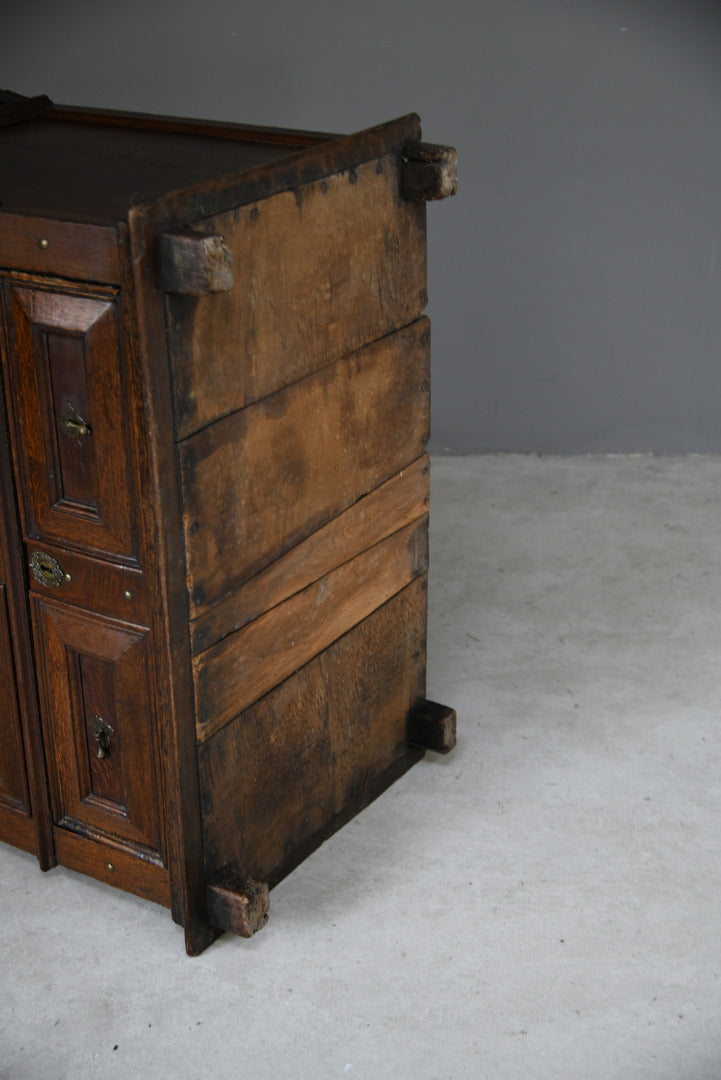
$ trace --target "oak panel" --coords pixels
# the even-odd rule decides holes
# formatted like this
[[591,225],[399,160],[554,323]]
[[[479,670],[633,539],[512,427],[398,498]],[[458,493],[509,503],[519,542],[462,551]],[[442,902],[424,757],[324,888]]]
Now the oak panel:
[[198,615],[368,493],[412,463],[424,452],[429,426],[429,321],[422,319],[396,333],[215,424],[180,444],[179,453],[185,500],[184,526],[191,618]]

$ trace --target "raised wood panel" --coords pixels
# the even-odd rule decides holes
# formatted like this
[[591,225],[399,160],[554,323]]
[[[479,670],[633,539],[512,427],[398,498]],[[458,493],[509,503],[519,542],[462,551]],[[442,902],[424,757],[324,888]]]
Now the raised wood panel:
[[215,424],[180,444],[179,453],[185,500],[184,522],[188,584],[192,618],[198,615],[368,493],[415,461],[424,452],[429,426],[429,321],[424,318],[378,342]]
[[134,554],[128,439],[129,428],[122,369],[118,299],[115,293],[85,295],[72,291],[15,284],[8,287],[8,304],[11,314],[10,364],[15,397],[15,435],[24,485],[24,524],[26,535],[122,556]]
[[193,653],[197,655],[362,552],[428,512],[429,492],[429,461],[424,455],[327,524],[207,611],[190,625]]
[[253,703],[365,618],[427,569],[427,518],[420,523],[408,526],[349,561],[196,658],[194,662],[198,740],[204,741]]
[[275,883],[336,828],[364,806],[418,757],[408,745],[408,715],[412,706],[424,696],[426,581],[421,577],[198,748],[204,823],[205,858],[209,878],[227,863],[254,878]]
[[[73,832],[103,837],[156,855],[162,851],[161,807],[155,762],[157,757],[149,683],[149,643],[147,630],[114,621],[40,597],[33,597],[33,618],[43,726],[50,757],[53,816],[56,824]],[[104,757],[98,754],[102,742],[95,733],[100,720],[108,733]]]
[[206,425],[415,320],[426,306],[425,209],[401,198],[399,151],[199,223],[196,229],[223,237],[232,255],[235,286],[231,292],[200,297],[170,296],[166,299],[171,360],[173,366],[177,433],[181,439]]

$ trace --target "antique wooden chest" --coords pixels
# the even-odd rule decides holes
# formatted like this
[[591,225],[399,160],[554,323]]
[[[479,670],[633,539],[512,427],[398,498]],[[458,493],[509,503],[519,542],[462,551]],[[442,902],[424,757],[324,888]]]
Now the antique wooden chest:
[[2,347],[0,573],[0,838],[36,854],[43,870],[58,863],[171,907],[191,953],[201,952],[223,928],[251,935],[266,919],[269,888],[430,748],[446,751],[455,743],[454,712],[425,700],[429,386],[429,326],[426,307],[425,202],[455,191],[455,153],[423,142],[415,115],[347,137],[61,107],[5,92],[0,95],[0,343]]

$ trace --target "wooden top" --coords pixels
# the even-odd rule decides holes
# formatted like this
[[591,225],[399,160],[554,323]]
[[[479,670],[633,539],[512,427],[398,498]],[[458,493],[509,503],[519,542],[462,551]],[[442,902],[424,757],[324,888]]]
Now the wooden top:
[[223,176],[237,175],[332,139],[333,135],[158,117],[127,113],[49,106],[41,109],[37,116],[0,124],[0,212],[111,226],[126,219],[131,207],[156,199],[167,192],[192,187]]

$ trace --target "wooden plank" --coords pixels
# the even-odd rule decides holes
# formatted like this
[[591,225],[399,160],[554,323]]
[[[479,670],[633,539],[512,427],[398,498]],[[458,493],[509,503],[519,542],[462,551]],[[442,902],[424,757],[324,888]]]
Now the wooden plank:
[[407,745],[408,713],[416,701],[424,697],[426,579],[421,577],[198,748],[204,820],[204,851],[209,878],[229,862],[251,876],[274,885],[326,837],[366,805],[420,756]]
[[424,451],[429,425],[429,321],[422,320],[209,427],[180,445],[179,457],[185,497],[184,521],[188,588],[194,618],[355,502],[418,458]]
[[0,264],[5,268],[37,273],[74,277],[87,282],[118,284],[121,279],[120,260],[116,228],[73,222],[62,222],[40,217],[29,217],[0,211]]
[[220,601],[191,624],[191,643],[195,656],[319,579],[357,554],[427,513],[429,497],[429,461],[424,455],[281,557],[259,574]]
[[[207,183],[193,185],[165,194],[156,200],[134,208],[130,215],[145,219],[144,227],[157,233],[182,225],[188,226],[285,191],[292,191],[330,176],[356,169],[362,163],[376,160],[390,154],[400,157],[403,147],[421,141],[420,119],[415,113],[350,135],[316,142],[280,158]],[[256,142],[255,146],[264,146],[269,151],[274,143]]]
[[427,569],[427,522],[426,518],[419,524],[411,524],[340,567],[200,655],[194,662],[197,738],[204,742],[239,714],[365,618]]
[[170,884],[170,905],[173,919],[184,927],[186,951],[196,956],[214,940],[218,931],[208,924],[206,886],[203,863],[201,810],[198,783],[193,697],[184,576],[182,570],[184,560],[181,521],[181,492],[172,429],[170,374],[166,358],[166,336],[162,295],[157,290],[155,231],[146,217],[130,215],[130,239],[133,276],[126,281],[125,295],[137,297],[137,307],[126,310],[127,355],[140,379],[132,399],[143,405],[149,438],[138,441],[144,497],[139,506],[156,644],[154,671],[154,719],[162,749],[162,799],[166,830],[166,849]]
[[58,860],[63,866],[167,907],[170,903],[168,879],[168,871],[160,862],[131,851],[107,838],[97,839],[89,834],[76,833],[57,825],[54,829],[54,841]]
[[205,227],[224,237],[232,255],[236,284],[232,292],[203,297],[168,296],[167,306],[170,348],[174,379],[177,432],[179,439],[418,318],[426,304],[425,210],[400,198],[400,157],[396,153],[242,207],[208,221]]
[[292,148],[303,148],[338,138],[334,134],[247,124],[134,112],[53,104],[45,114],[47,119],[97,126],[125,128],[136,131],[147,131],[159,133],[173,133],[238,141],[264,143]]

